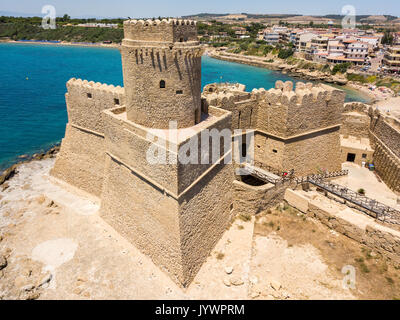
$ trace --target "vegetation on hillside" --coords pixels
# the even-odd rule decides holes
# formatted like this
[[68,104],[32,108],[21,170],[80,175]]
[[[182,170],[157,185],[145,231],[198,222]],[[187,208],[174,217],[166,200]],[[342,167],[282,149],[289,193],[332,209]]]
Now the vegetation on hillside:
[[[122,41],[123,36],[122,19],[106,19],[102,20],[90,19],[71,19],[67,14],[62,17],[57,19],[57,29],[45,29],[41,28],[42,18],[40,17],[23,18],[19,17],[0,17],[0,38],[9,38],[13,40],[54,40],[74,42],[97,42],[110,41],[118,43]],[[115,29],[111,28],[98,28],[78,27],[73,25],[90,22],[105,23],[114,23],[119,25],[120,27]]]
[[123,29],[99,28],[71,27],[72,26],[60,27],[56,29],[48,29],[46,30],[37,25],[22,23],[18,23],[16,24],[0,24],[0,37],[7,37],[13,40],[56,40],[74,42],[91,42],[93,43],[106,41],[110,41],[120,43],[123,37]]
[[352,65],[350,62],[345,62],[347,63],[340,63],[335,65],[332,71],[333,76],[334,75],[338,73],[345,74],[347,71]]

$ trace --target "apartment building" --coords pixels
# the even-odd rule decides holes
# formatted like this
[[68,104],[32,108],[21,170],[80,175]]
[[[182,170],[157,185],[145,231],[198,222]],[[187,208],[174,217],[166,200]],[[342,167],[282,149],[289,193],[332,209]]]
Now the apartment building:
[[383,63],[385,68],[390,70],[393,71],[400,71],[400,46],[395,46],[397,47],[390,47],[386,52],[384,56]]

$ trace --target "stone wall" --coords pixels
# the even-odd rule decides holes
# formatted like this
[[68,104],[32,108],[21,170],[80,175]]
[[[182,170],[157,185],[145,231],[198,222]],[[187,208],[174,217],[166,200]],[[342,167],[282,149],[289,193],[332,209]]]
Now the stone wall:
[[340,142],[339,127],[334,127],[334,128],[321,131],[304,136],[303,137],[286,141],[285,146],[282,168],[287,171],[294,169],[297,176],[303,176],[320,172],[322,170],[332,172],[341,170],[341,157]]
[[372,223],[364,228],[357,225],[337,216],[334,216],[324,209],[310,202],[308,214],[316,218],[330,228],[338,232],[387,256],[392,259],[395,264],[400,265],[400,239],[399,232],[394,231],[389,228],[378,228],[376,224]]
[[106,85],[73,78],[67,82],[67,90],[66,99],[68,115],[68,123],[66,127],[66,132],[54,167],[50,173],[55,177],[61,179],[78,188],[95,196],[100,197],[104,175],[104,158],[105,154],[104,137],[104,124],[102,120],[102,111],[124,103],[125,97],[123,88]]
[[348,213],[341,215],[336,208],[330,205],[328,209],[318,202],[309,199],[301,195],[299,192],[287,189],[285,196],[285,200],[292,206],[312,217],[316,218],[331,229],[336,231],[391,258],[395,264],[400,265],[400,232],[379,224],[372,218],[361,213],[353,212],[351,213],[356,216],[353,223],[351,217],[347,217]]
[[215,166],[192,188],[183,194],[178,200],[179,206],[179,211],[178,213],[180,225],[181,249],[183,269],[183,285],[186,286],[191,282],[217,243],[229,226],[233,218],[235,213],[232,209],[233,197],[232,183],[234,179],[234,173],[232,165],[226,165],[222,163]]
[[365,114],[360,114],[348,113],[343,115],[343,121],[340,133],[345,137],[353,136],[359,138],[369,138],[369,132],[370,118]]
[[400,124],[398,128],[396,128],[396,123],[399,123],[395,118],[385,117],[379,114],[372,119],[371,124],[371,133],[375,136],[390,149],[397,158],[400,158]]
[[256,215],[272,207],[282,201],[284,193],[284,189],[288,187],[283,185],[277,186],[271,184],[267,184],[259,186],[253,186],[245,183],[241,181],[235,180],[233,184],[234,206],[234,212],[238,215]]
[[345,95],[343,91],[326,85],[317,85],[298,83],[294,92],[292,82],[277,81],[275,88],[269,90],[261,89],[255,89],[250,93],[245,93],[245,86],[228,84],[215,84],[209,85],[204,88],[203,96],[209,105],[214,105],[232,112],[232,129],[250,129],[255,130],[255,160],[282,170],[288,170],[295,169],[297,174],[308,174],[317,172],[320,167],[333,172],[341,169],[339,129],[342,119],[342,112]]
[[[231,112],[209,106],[209,116],[203,115],[204,120],[190,128],[169,131],[165,130],[145,128],[127,119],[126,109],[122,107],[112,109],[104,112],[106,166],[100,215],[111,225],[152,259],[162,269],[166,271],[179,285],[188,286],[231,220],[233,212],[231,206],[233,202],[232,193],[233,169],[231,164],[225,164],[225,158],[231,155],[231,140],[230,131],[227,139],[229,148],[225,149],[223,136],[217,137],[220,147],[218,161],[201,164],[201,139],[203,131],[216,129],[220,131],[231,127]],[[158,155],[165,153],[167,162],[155,163],[149,162],[148,151],[155,147]],[[179,154],[187,155],[187,151],[194,152],[196,163],[185,164]],[[187,144],[194,140],[195,144]]]
[[388,186],[390,188],[396,192],[400,193],[400,126],[398,120],[388,117],[384,117],[377,111],[370,114],[371,116],[370,139],[374,149],[374,162],[376,171],[380,177]]

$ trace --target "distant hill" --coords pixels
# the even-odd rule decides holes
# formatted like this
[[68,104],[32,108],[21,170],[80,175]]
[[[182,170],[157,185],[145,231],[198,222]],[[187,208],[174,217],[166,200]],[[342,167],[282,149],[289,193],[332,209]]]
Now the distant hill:
[[0,11],[0,16],[4,16],[19,17],[34,17],[43,16],[43,14],[38,13],[34,14],[30,13],[24,13],[8,11]]
[[[201,13],[192,15],[184,16],[181,18],[194,18],[211,19],[215,18],[232,19],[239,19],[237,18],[246,19],[280,19],[294,22],[297,21],[311,21],[313,20],[328,21],[328,20],[337,21],[341,20],[346,16],[342,15],[337,15],[332,14],[324,15],[317,15],[309,16],[311,15],[289,14],[262,14],[240,13],[234,14],[230,13],[220,14]],[[398,17],[390,15],[356,15],[356,22],[378,22],[389,22],[398,19]]]

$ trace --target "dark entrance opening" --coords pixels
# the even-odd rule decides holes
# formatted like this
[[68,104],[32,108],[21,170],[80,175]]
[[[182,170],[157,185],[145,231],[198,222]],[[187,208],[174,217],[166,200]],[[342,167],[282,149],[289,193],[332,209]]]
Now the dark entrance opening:
[[350,153],[348,153],[347,158],[347,162],[354,162],[356,157],[356,154]]
[[248,185],[255,186],[262,186],[267,184],[267,183],[257,178],[250,175],[244,175],[246,176],[241,176],[240,178],[242,182]]

